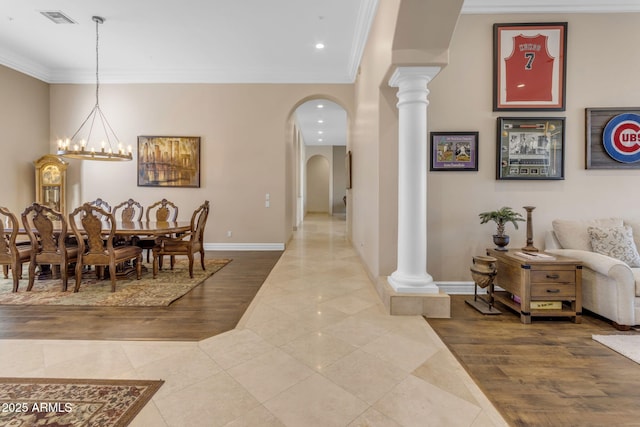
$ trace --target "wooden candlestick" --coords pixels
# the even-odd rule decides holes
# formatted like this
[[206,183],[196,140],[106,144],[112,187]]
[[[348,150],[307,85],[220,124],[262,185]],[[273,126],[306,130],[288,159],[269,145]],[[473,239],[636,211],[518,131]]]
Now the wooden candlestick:
[[532,215],[532,211],[536,208],[532,206],[523,206],[527,213],[527,217],[526,221],[527,225],[526,242],[527,246],[521,249],[524,251],[529,252],[538,252],[539,250],[533,246],[533,238]]

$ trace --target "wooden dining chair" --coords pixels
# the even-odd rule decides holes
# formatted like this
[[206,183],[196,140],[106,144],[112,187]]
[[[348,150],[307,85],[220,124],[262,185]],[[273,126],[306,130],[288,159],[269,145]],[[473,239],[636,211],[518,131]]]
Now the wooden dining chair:
[[124,222],[141,221],[143,215],[144,209],[142,205],[138,202],[130,198],[129,199],[113,207],[112,213],[113,213],[115,219]]
[[0,207],[0,219],[4,227],[4,231],[0,240],[0,262],[3,266],[4,279],[7,279],[9,270],[11,268],[13,283],[13,292],[18,292],[19,281],[22,277],[22,264],[30,260],[31,256],[31,245],[17,245],[17,238],[19,231],[19,223],[17,217],[5,207]]
[[171,257],[171,270],[174,266],[174,257],[183,255],[188,257],[189,261],[189,273],[191,278],[193,278],[194,253],[200,253],[201,265],[203,270],[205,270],[203,238],[205,227],[209,212],[209,201],[205,201],[201,206],[196,209],[192,215],[191,222],[190,231],[178,237],[168,237],[162,236],[156,239],[156,245],[152,248],[153,256],[153,278],[157,277],[158,270],[162,268],[162,260],[163,256],[167,255]]
[[[146,221],[149,222],[154,221],[158,222],[177,221],[179,209],[177,205],[165,198],[152,204],[146,208]],[[147,251],[147,264],[150,260],[150,253],[156,243],[156,238],[140,238],[137,243],[142,249]]]
[[69,265],[77,262],[78,256],[78,246],[67,245],[67,236],[68,228],[67,221],[62,213],[40,203],[33,203],[22,212],[21,216],[23,225],[29,237],[31,244],[31,253],[29,269],[29,280],[27,291],[31,291],[34,285],[37,265],[52,265],[52,275],[54,272],[54,266],[58,266],[62,283],[62,291],[67,291]]
[[[98,198],[95,200],[87,203],[91,204],[90,205],[98,207],[109,213],[113,212],[112,211],[112,208],[110,204],[102,199]],[[98,218],[103,219],[103,216]]]
[[[120,221],[124,223],[137,221],[141,221],[144,210],[143,206],[138,202],[130,198],[129,199],[113,207],[112,212],[116,221]],[[136,244],[139,240],[139,236],[127,236],[117,235],[114,240],[114,245],[118,246],[123,245]]]
[[137,279],[140,280],[142,275],[142,250],[137,246],[125,246],[115,247],[113,243],[116,232],[116,225],[113,214],[95,206],[85,203],[69,214],[69,219],[73,232],[78,240],[79,244],[78,260],[75,271],[76,284],[73,292],[78,292],[82,278],[83,266],[88,265],[96,266],[99,279],[104,277],[104,267],[108,266],[111,283],[111,291],[115,293],[117,276],[116,265],[133,260],[136,268]]

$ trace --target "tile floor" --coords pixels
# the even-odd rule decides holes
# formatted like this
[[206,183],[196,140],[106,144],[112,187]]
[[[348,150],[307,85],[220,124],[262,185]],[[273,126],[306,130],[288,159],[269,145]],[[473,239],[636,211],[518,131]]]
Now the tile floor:
[[200,342],[139,342],[4,340],[0,343],[0,376],[116,378],[162,379],[166,382],[131,424],[138,427],[181,426],[288,426],[303,427],[322,426],[502,426],[506,423],[421,316],[388,316],[354,250],[345,238],[345,220],[318,215],[308,217],[269,276],[236,329]]

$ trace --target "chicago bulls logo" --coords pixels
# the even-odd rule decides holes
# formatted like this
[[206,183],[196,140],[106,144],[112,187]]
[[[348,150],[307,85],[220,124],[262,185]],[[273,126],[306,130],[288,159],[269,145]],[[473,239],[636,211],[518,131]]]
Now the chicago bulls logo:
[[603,134],[603,144],[606,151],[614,160],[624,163],[632,163],[640,161],[640,115],[631,113],[626,113],[615,116],[606,124]]

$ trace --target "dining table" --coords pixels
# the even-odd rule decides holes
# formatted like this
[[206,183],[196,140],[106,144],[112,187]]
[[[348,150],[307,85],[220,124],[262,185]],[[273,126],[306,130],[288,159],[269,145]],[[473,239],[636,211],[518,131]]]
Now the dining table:
[[[130,238],[134,236],[143,237],[156,237],[168,235],[177,235],[191,231],[191,221],[115,221],[115,235],[126,238]],[[45,268],[42,268],[38,275],[38,279],[45,279],[50,278],[52,273],[50,269],[44,266],[40,266]],[[103,221],[103,232],[105,235],[109,233],[111,229],[109,222]],[[59,222],[53,221],[54,232],[62,230]],[[11,233],[13,229],[4,223],[4,234]],[[117,274],[129,277],[131,268],[126,268],[122,273]],[[27,232],[24,227],[20,227],[18,233],[26,236]],[[67,233],[68,236],[74,236],[69,226]],[[83,224],[77,224],[81,227]],[[84,231],[80,228],[80,232]]]
[[[190,221],[116,221],[115,234],[122,236],[158,236],[184,233],[189,231],[191,227]],[[103,222],[103,232],[107,235],[110,231],[110,227],[107,222]],[[60,224],[53,220],[54,231],[61,229]],[[13,229],[5,224],[4,229],[4,233],[11,233]],[[27,234],[26,230],[22,227],[19,227],[19,234]],[[67,234],[73,235],[69,226]]]

